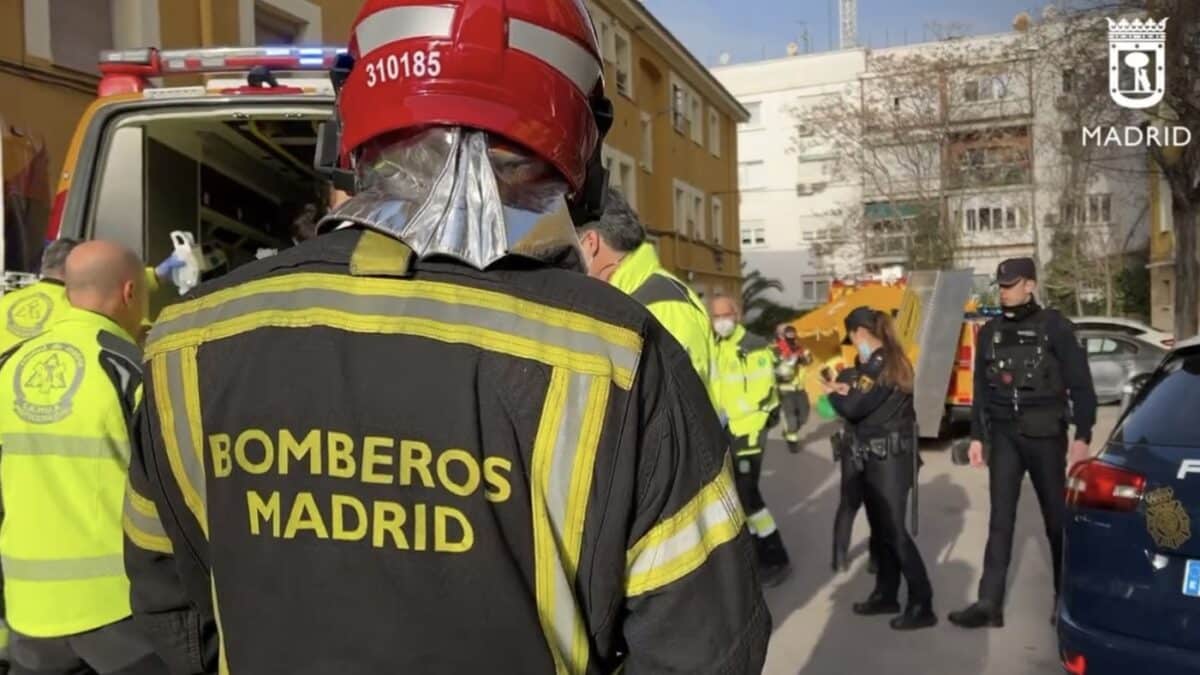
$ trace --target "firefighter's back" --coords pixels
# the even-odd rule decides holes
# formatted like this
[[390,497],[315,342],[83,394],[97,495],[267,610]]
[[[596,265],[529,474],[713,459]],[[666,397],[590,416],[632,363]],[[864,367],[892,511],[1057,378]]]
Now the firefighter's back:
[[[197,570],[192,589],[210,582],[226,658],[232,672],[347,673],[412,672],[590,672],[611,667],[625,644],[617,614],[629,598],[661,588],[706,565],[706,550],[655,551],[631,569],[629,547],[665,545],[660,520],[683,529],[693,509],[705,510],[701,538],[709,550],[736,539],[741,523],[719,448],[662,460],[659,477],[650,478],[638,427],[666,402],[639,395],[634,386],[650,321],[644,309],[619,291],[575,273],[519,262],[482,272],[448,262],[411,262],[402,244],[378,234],[351,229],[336,232],[235,272],[197,297],[164,312],[147,346],[150,450],[146,468],[179,519],[179,536],[188,542],[184,569]],[[730,587],[717,603],[764,622],[755,580],[733,578],[748,568],[742,541],[725,547],[730,574],[718,580],[695,574],[695,583]],[[718,432],[698,378],[681,395],[689,418],[671,423]],[[668,357],[683,366],[688,357],[675,346]],[[662,330],[648,338],[666,345]]]

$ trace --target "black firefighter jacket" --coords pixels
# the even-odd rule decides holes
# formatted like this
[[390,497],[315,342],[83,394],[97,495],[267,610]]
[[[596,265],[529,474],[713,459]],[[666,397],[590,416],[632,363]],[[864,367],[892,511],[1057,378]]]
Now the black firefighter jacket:
[[245,674],[522,673],[758,673],[762,668],[770,626],[716,414],[685,352],[641,306],[614,288],[565,270],[510,258],[482,272],[449,262],[417,261],[401,243],[371,232],[346,228],[240,269],[164,311],[147,344],[145,393],[127,500],[126,551],[134,614],[177,671]]

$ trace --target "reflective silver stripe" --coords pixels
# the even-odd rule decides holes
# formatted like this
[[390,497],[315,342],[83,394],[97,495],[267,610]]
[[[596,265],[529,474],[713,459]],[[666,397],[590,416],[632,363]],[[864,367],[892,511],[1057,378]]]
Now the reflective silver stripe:
[[684,577],[705,563],[712,551],[735,538],[745,522],[745,517],[737,498],[727,461],[719,474],[676,514],[657,526],[637,543],[629,555],[626,593],[631,597],[655,590]]
[[589,659],[588,639],[582,615],[574,590],[595,463],[611,382],[606,378],[573,373],[564,368],[554,368],[546,395],[532,456],[531,494],[534,540],[535,591],[540,622],[558,673],[572,675],[586,673]]
[[321,309],[357,314],[424,319],[488,329],[581,353],[606,356],[613,365],[630,373],[636,370],[639,353],[627,347],[615,344],[593,333],[544,322],[512,312],[466,304],[443,302],[434,299],[344,292],[332,289],[300,287],[291,290],[267,291],[233,299],[216,306],[195,311],[174,319],[162,321],[155,327],[153,342],[160,342],[172,334],[208,326],[218,322],[264,310],[297,311]]
[[88,438],[49,434],[25,433],[3,433],[0,438],[3,453],[12,456],[20,455],[29,456],[51,456],[96,459],[116,459],[128,465],[130,455],[130,445],[128,441],[111,438]]
[[[171,405],[172,426],[176,447],[178,451],[178,461],[188,485],[180,485],[186,501],[198,503],[201,511],[206,514],[206,486],[204,469],[197,445],[200,441],[192,436],[186,402],[188,393],[184,385],[183,364],[184,350],[175,350],[164,355],[165,362],[167,391]],[[207,523],[202,521],[201,526],[206,531]],[[173,454],[169,446],[168,453]],[[196,514],[199,521],[201,514]]]
[[509,19],[509,47],[524,52],[550,65],[574,83],[585,96],[589,95],[601,76],[601,66],[594,56],[582,46],[564,35],[537,25],[517,19]]
[[71,581],[125,575],[124,558],[122,554],[104,556],[69,559],[47,560],[26,559],[7,556],[0,558],[5,580],[38,581]]
[[156,513],[146,513],[135,505],[133,497],[127,489],[123,515],[141,532],[148,535],[159,537],[167,537],[166,533]]
[[450,38],[455,12],[454,7],[424,6],[405,6],[388,8],[374,13],[362,20],[357,27],[355,32],[360,56],[365,57],[370,53],[392,42],[419,37],[431,37]]

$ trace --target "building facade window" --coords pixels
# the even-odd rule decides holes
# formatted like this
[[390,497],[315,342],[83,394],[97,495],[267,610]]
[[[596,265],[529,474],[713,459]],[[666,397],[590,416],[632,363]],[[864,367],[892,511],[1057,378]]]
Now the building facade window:
[[761,220],[749,220],[747,221],[742,221],[740,225],[741,242],[743,246],[751,247],[762,246],[766,245],[765,228],[765,223]]
[[634,86],[632,44],[629,32],[619,25],[614,27],[614,51],[617,89],[619,93],[629,98],[634,96]]
[[748,129],[755,129],[763,127],[762,107],[762,103],[756,101],[743,103],[743,107],[748,111],[749,117],[748,121],[743,124],[743,128]]
[[689,110],[689,122],[691,126],[690,138],[697,145],[703,146],[705,138],[704,136],[703,115],[703,104],[694,93],[690,95]]
[[235,0],[238,8],[239,31],[242,44],[271,45],[318,44],[322,41],[323,19],[322,7],[310,0]]
[[1000,206],[986,205],[955,212],[955,217],[961,224],[963,230],[969,233],[1024,229],[1029,225],[1027,208],[1020,206]]
[[719,197],[713,196],[711,199],[711,217],[710,222],[711,240],[715,243],[721,244],[723,241],[724,219],[723,202]]
[[[115,48],[113,16],[113,3],[109,0],[96,0],[85,2],[74,0],[51,0],[48,4],[49,19],[48,24],[48,58],[59,66],[86,73],[98,74],[99,52]],[[38,50],[28,49],[29,53],[36,54]]]
[[674,217],[675,231],[681,235],[700,239],[704,236],[706,229],[705,197],[704,192],[689,184],[675,179],[674,184]]
[[1111,223],[1111,194],[1093,194],[1088,196],[1087,201],[1087,208],[1085,218],[1085,224],[1092,225],[1101,225]]
[[988,76],[980,78],[973,78],[965,82],[963,88],[963,99],[967,102],[976,102],[996,100],[1007,98],[1009,94],[1009,79],[1006,75],[999,76]]
[[720,115],[716,109],[710,107],[708,111],[708,125],[709,149],[712,155],[719,158],[721,155],[721,132]]
[[765,187],[766,180],[765,171],[765,162],[760,160],[739,162],[738,166],[739,174],[738,176],[740,189],[745,190],[761,189]]
[[1061,92],[1065,94],[1072,93],[1074,90],[1074,80],[1075,78],[1073,69],[1064,69],[1061,74]]
[[632,157],[605,144],[602,148],[602,162],[609,173],[609,185],[621,192],[632,206],[637,210],[637,194],[636,165]]
[[687,92],[680,84],[672,82],[671,86],[672,92],[672,120],[675,131],[682,133],[686,130],[688,111],[688,97]]
[[650,113],[642,112],[640,116],[641,146],[641,167],[647,171],[653,171],[653,149],[654,145],[653,132],[653,123],[654,117]]
[[614,22],[611,16],[603,10],[596,6],[594,2],[588,2],[588,10],[596,30],[602,59],[606,62],[613,64],[616,60],[616,52],[614,34]]

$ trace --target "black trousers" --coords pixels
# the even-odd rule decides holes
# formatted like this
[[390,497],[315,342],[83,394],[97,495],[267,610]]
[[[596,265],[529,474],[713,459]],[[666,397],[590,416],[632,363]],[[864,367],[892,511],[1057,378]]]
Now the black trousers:
[[10,659],[12,663],[11,675],[168,675],[168,667],[154,653],[150,642],[134,625],[132,619],[127,619],[80,634],[55,638],[34,638],[10,631]]
[[756,551],[761,565],[766,568],[789,564],[789,557],[784,546],[775,520],[766,505],[759,488],[759,481],[762,467],[763,453],[759,453],[734,458],[735,486],[753,534]]
[[874,550],[877,556],[877,569],[875,593],[887,600],[898,599],[901,575],[908,585],[908,602],[929,602],[932,598],[932,590],[927,571],[917,547],[906,526],[907,498],[912,485],[912,459],[907,453],[882,459],[870,458],[866,460],[864,470],[864,498],[873,538],[877,540]]
[[1006,579],[1011,557],[1018,501],[1024,474],[1028,472],[1039,502],[1052,557],[1055,593],[1060,587],[1065,510],[1065,486],[1067,438],[1065,428],[1056,436],[1037,438],[1021,434],[1013,422],[998,422],[991,424],[988,460],[991,506],[988,537],[984,560],[984,569],[979,588],[979,601],[998,609],[1002,608],[1006,592]]
[[[839,553],[842,559],[846,558],[851,538],[853,525],[858,513],[864,502],[866,487],[865,473],[854,465],[849,452],[843,452],[840,457],[841,475],[840,479],[839,502],[835,515],[834,526],[834,545],[835,558]],[[869,540],[870,559],[878,561],[878,539],[873,530]]]
[[784,435],[786,440],[793,443],[799,440],[799,432],[807,421],[810,411],[810,405],[807,394],[804,390],[796,391],[780,391],[781,407],[783,411],[785,423]]

